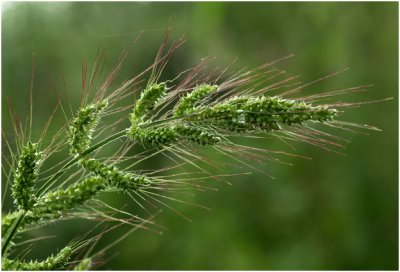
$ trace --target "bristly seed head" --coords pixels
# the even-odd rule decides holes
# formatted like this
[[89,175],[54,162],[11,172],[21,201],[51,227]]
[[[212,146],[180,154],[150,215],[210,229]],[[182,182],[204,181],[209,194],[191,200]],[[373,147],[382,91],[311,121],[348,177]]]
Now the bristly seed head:
[[[107,184],[105,183],[103,178],[94,176],[83,179],[83,180],[73,184],[64,189],[60,189],[50,192],[39,198],[30,211],[26,214],[23,223],[19,226],[22,228],[27,225],[30,225],[39,222],[44,223],[48,220],[52,220],[61,217],[63,213],[73,208],[81,206],[87,201],[93,198],[98,193],[106,189]],[[15,220],[18,213],[12,213],[2,218],[2,232],[5,233]]]
[[160,98],[164,97],[166,90],[166,83],[154,83],[143,90],[139,99],[136,103],[133,112],[130,117],[131,123],[141,122],[145,117],[156,105]]
[[[281,130],[281,125],[301,124],[307,121],[314,121],[325,122],[333,120],[337,113],[335,109],[322,106],[314,106],[301,101],[284,99],[279,97],[257,96],[258,97],[244,95],[235,97],[209,105],[201,105],[201,101],[208,95],[218,90],[218,86],[214,85],[203,84],[196,87],[189,93],[180,99],[173,110],[173,120],[167,121],[160,125],[152,125],[151,120],[145,120],[145,110],[138,110],[138,104],[140,109],[154,107],[154,102],[161,92],[156,84],[154,88],[145,89],[131,117],[131,127],[127,133],[130,138],[144,144],[165,145],[185,140],[202,145],[212,145],[217,143],[222,139],[217,136],[219,132],[226,133],[237,132],[248,132]],[[144,99],[152,97],[147,104]]]
[[333,120],[337,113],[336,110],[321,106],[313,106],[302,101],[284,99],[277,97],[268,97],[264,96],[254,97],[238,96],[212,106],[202,106],[194,109],[194,114],[188,116],[184,119],[200,124],[205,124],[214,126],[218,130],[222,130],[240,132],[244,132],[260,130],[266,131],[281,130],[279,124],[291,125],[294,124],[301,124],[307,121],[315,121],[324,122]]
[[74,155],[80,154],[89,147],[95,127],[97,126],[100,120],[101,116],[108,104],[107,100],[103,100],[93,104],[88,105],[80,109],[76,117],[74,118],[72,123],[69,128],[69,135],[70,153]]
[[38,176],[39,169],[42,162],[42,152],[39,151],[39,147],[37,143],[33,143],[29,140],[28,143],[23,147],[20,155],[15,173],[14,180],[12,187],[12,195],[14,199],[14,203],[17,204],[20,209],[30,210],[36,201],[35,191],[34,187],[36,180]]
[[107,184],[112,187],[118,188],[124,190],[137,190],[151,183],[149,178],[145,176],[119,170],[117,166],[111,165],[107,165],[98,161],[94,159],[85,159],[80,162],[83,167],[87,170],[104,179]]
[[177,105],[174,110],[174,114],[175,116],[179,116],[193,112],[194,109],[196,105],[196,103],[198,103],[202,100],[208,95],[218,90],[218,86],[216,85],[202,84],[193,89],[193,91],[188,93],[185,97],[181,98],[177,104]]
[[206,145],[213,145],[219,142],[221,139],[213,133],[198,127],[192,126],[189,124],[185,124],[181,125],[173,125],[165,127],[151,128],[142,128],[139,126],[132,126],[130,131],[128,135],[133,139],[143,144],[160,145],[166,145],[186,140],[190,142],[205,146]]
[[66,268],[73,251],[69,246],[65,247],[55,256],[52,255],[43,261],[35,261],[25,262],[17,260],[11,260],[6,258],[2,258],[2,270],[12,270],[17,271],[26,270],[30,271],[53,270],[61,270]]
[[75,207],[77,207],[83,204],[88,200],[89,200],[95,195],[106,188],[106,185],[102,178],[94,176],[96,177],[89,177],[79,182],[75,183],[71,185],[65,189],[61,189],[54,191],[48,193],[41,198],[35,206],[32,212],[34,217],[38,217],[43,216],[49,214],[55,214],[63,212]]
[[[81,162],[88,170],[94,172],[98,176],[91,176],[71,185],[64,189],[60,189],[50,192],[39,198],[30,211],[26,214],[23,222],[19,228],[39,222],[45,223],[46,221],[60,218],[63,214],[71,209],[82,206],[86,202],[91,199],[100,192],[110,188],[116,188],[124,190],[137,190],[150,184],[150,179],[146,177],[121,171],[116,166],[107,166],[93,159],[88,159]],[[6,233],[19,213],[15,212],[8,215],[2,218],[2,232]]]

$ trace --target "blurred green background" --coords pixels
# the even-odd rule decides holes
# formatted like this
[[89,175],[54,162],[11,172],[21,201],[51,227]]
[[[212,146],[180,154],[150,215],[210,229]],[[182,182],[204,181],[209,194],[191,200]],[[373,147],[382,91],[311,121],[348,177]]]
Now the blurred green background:
[[[368,136],[357,134],[344,151],[346,157],[298,143],[296,154],[306,155],[314,159],[285,158],[294,166],[270,163],[263,166],[276,180],[257,174],[231,178],[232,185],[218,184],[219,190],[196,194],[190,201],[207,205],[213,211],[206,211],[186,205],[174,205],[192,219],[192,224],[168,209],[157,217],[157,222],[168,228],[163,235],[141,230],[137,231],[110,250],[101,269],[354,269],[398,269],[398,3],[286,3],[272,2],[250,3],[150,3],[144,2],[128,3],[87,2],[83,3],[7,2],[2,4],[2,97],[3,129],[10,134],[6,97],[12,97],[17,111],[23,116],[27,113],[27,102],[31,71],[31,54],[36,53],[36,77],[34,85],[35,124],[43,124],[55,105],[54,88],[63,89],[61,75],[65,78],[72,102],[75,107],[80,95],[81,65],[83,59],[93,62],[97,48],[102,45],[107,48],[108,64],[112,65],[121,51],[127,47],[141,30],[145,32],[128,58],[122,71],[121,78],[127,78],[151,64],[168,25],[173,27],[173,38],[184,34],[188,42],[176,53],[166,71],[166,75],[175,75],[207,56],[217,56],[215,63],[222,67],[238,57],[237,67],[247,66],[252,67],[293,53],[297,56],[277,66],[292,74],[300,74],[304,83],[347,67],[352,68],[347,72],[308,89],[307,94],[321,91],[374,83],[367,93],[348,95],[353,102],[393,97],[392,101],[368,105],[349,110],[344,119],[378,126],[384,132],[373,132]],[[61,247],[86,227],[86,220],[56,224],[60,237],[38,243],[28,257],[43,257]],[[100,247],[114,240],[130,229],[123,227],[104,238]],[[116,194],[113,201],[116,207],[123,206],[125,200]],[[272,142],[270,148],[288,148]],[[5,203],[3,210],[10,210],[10,203]],[[49,233],[35,232],[34,237]]]

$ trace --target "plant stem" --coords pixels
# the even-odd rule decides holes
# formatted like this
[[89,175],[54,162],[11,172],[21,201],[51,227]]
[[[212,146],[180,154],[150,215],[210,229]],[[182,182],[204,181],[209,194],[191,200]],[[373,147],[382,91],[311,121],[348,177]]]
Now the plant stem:
[[7,233],[4,239],[4,241],[2,245],[2,256],[5,256],[5,254],[9,244],[11,241],[18,227],[22,221],[26,214],[26,211],[24,210],[20,210],[18,217],[16,219],[10,229]]

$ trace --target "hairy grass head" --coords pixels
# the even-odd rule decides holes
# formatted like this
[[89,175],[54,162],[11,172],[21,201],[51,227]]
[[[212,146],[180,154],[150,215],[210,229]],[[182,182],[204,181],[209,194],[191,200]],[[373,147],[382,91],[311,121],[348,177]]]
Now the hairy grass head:
[[[151,219],[147,220],[114,207],[102,200],[100,192],[123,192],[141,209],[150,214],[148,207],[158,209],[161,205],[187,218],[168,203],[173,202],[187,203],[172,194],[189,190],[203,191],[212,188],[203,182],[212,179],[219,181],[236,173],[229,172],[225,169],[240,169],[235,164],[257,170],[248,160],[258,161],[275,160],[274,155],[292,155],[282,151],[272,151],[237,139],[265,139],[304,142],[329,150],[333,147],[341,147],[342,138],[327,132],[325,128],[349,131],[357,128],[377,130],[373,127],[364,126],[340,120],[344,109],[364,103],[349,103],[341,102],[321,103],[322,99],[331,98],[357,91],[360,87],[306,96],[297,96],[299,92],[311,84],[298,85],[294,77],[280,79],[281,71],[273,66],[276,62],[268,63],[254,69],[227,72],[227,69],[211,73],[205,68],[206,61],[181,73],[172,79],[160,80],[162,72],[172,54],[183,42],[179,41],[168,48],[164,40],[153,64],[143,72],[117,86],[112,85],[121,67],[125,54],[99,87],[93,98],[89,96],[89,90],[99,75],[97,71],[102,69],[98,63],[102,63],[103,54],[96,59],[89,85],[87,85],[87,66],[83,78],[82,103],[74,116],[66,120],[65,128],[45,148],[47,159],[60,150],[68,155],[57,163],[42,168],[44,153],[40,148],[44,142],[39,139],[40,145],[29,140],[20,149],[18,156],[12,155],[9,178],[12,182],[12,196],[17,207],[13,212],[3,214],[2,229],[4,239],[2,244],[3,260],[2,268],[14,270],[57,270],[72,267],[70,261],[76,248],[64,247],[56,256],[51,256],[42,261],[25,262],[19,258],[11,259],[9,253],[17,234],[28,229],[68,218],[83,218],[116,223],[87,242],[95,244],[105,233],[123,224],[138,228],[150,229],[156,225]],[[85,270],[92,267],[94,254],[87,253],[84,258],[75,260],[74,270]],[[224,159],[217,161],[205,154],[205,149],[215,152]],[[155,169],[143,166],[144,162],[157,160]],[[127,99],[135,96],[139,91],[141,96],[133,103],[126,105]],[[144,85],[145,76],[151,71],[150,77]],[[105,146],[114,146],[113,151],[105,150]],[[214,173],[209,169],[217,169],[222,174]],[[161,161],[166,162],[164,166],[158,166]],[[121,130],[119,124],[126,124]],[[130,217],[121,219],[122,215]],[[99,206],[108,210],[102,211]]]

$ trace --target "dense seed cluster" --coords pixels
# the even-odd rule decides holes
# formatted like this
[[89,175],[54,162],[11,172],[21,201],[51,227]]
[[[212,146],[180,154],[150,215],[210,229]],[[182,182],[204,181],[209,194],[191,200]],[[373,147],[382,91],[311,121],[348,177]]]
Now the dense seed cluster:
[[105,189],[106,187],[103,181],[100,177],[89,177],[71,185],[65,189],[61,189],[54,191],[48,193],[42,197],[40,202],[36,204],[32,212],[38,216],[46,214],[52,214],[62,212],[81,205],[91,198],[99,192]]
[[180,125],[175,127],[177,133],[180,137],[181,138],[203,146],[208,145],[212,145],[217,143],[222,139],[212,133],[206,131],[205,132],[203,128],[192,126],[189,124],[185,124],[187,125]]
[[23,147],[20,155],[18,161],[17,167],[15,171],[14,180],[12,187],[12,195],[14,199],[15,204],[17,204],[20,209],[28,210],[32,208],[32,207],[36,201],[35,191],[34,187],[42,160],[42,154],[39,150],[38,144],[28,141],[28,143]]
[[[176,124],[168,124],[168,126],[150,127],[144,128],[144,126],[152,123],[145,120],[146,113],[155,106],[160,97],[164,96],[166,87],[165,83],[160,84],[154,84],[142,92],[141,97],[136,103],[135,107],[130,119],[131,123],[131,127],[127,134],[130,138],[143,144],[160,145],[165,145],[175,143],[181,141],[187,141],[202,145],[210,145],[218,143],[221,140],[214,133],[206,131],[204,129],[194,126],[190,123]],[[177,116],[190,112],[194,107],[198,101],[203,99],[207,95],[217,90],[217,86],[203,84],[198,86],[190,93],[181,99],[174,111],[174,115]],[[145,104],[144,102],[145,98],[149,100]]]
[[49,256],[46,260],[42,261],[36,261],[24,262],[17,260],[11,260],[6,258],[2,258],[2,269],[7,270],[12,270],[16,271],[25,270],[31,271],[52,270],[58,270],[65,269],[67,265],[73,251],[70,247],[65,247],[55,256]]
[[136,190],[150,184],[150,180],[145,176],[119,170],[117,166],[111,165],[107,165],[98,161],[94,159],[85,159],[80,162],[83,167],[87,170],[98,176],[104,180],[108,186],[109,186],[124,190]]
[[95,104],[91,104],[81,108],[69,128],[69,137],[70,153],[75,155],[81,153],[89,147],[95,127],[98,125],[101,115],[109,103],[105,99]]
[[175,116],[179,116],[193,112],[194,109],[197,103],[201,102],[206,96],[218,90],[218,86],[216,85],[201,84],[193,89],[193,91],[188,93],[185,97],[181,98],[178,103],[174,110],[174,114]]
[[140,126],[132,126],[130,130],[128,135],[133,139],[143,144],[160,145],[166,145],[186,140],[200,145],[210,145],[218,143],[221,139],[215,135],[200,128],[185,124],[183,125],[173,125],[165,127],[151,128],[140,128]]
[[130,117],[131,122],[134,123],[140,122],[145,118],[149,111],[151,111],[155,106],[159,100],[159,99],[165,95],[166,88],[166,84],[164,83],[156,84],[156,83],[149,86],[145,89],[143,90],[139,99],[136,103],[133,112]]
[[[98,189],[101,190],[108,186],[126,190],[135,190],[150,182],[146,177],[119,170],[116,166],[109,166],[96,160],[86,156],[80,160],[80,164],[87,170],[93,173],[97,177],[89,178],[89,181],[93,181],[93,185],[98,186],[94,190]],[[78,154],[89,147],[91,138],[94,131],[100,120],[103,111],[107,105],[107,101],[102,101],[95,104],[91,104],[83,108],[79,111],[78,115],[74,120],[70,130],[70,138],[71,154]],[[150,109],[150,105],[146,99],[152,99],[164,92],[165,86],[163,85],[156,84],[147,89],[145,95],[142,95],[142,102],[135,108],[135,112],[142,113]],[[81,196],[77,192],[77,198],[79,199],[85,196]],[[88,199],[93,195],[87,195]]]
[[297,124],[301,124],[307,121],[316,121],[323,122],[332,120],[336,114],[336,110],[321,106],[313,106],[302,101],[290,100],[284,99],[277,97],[268,97],[264,96],[256,97],[248,97],[238,96],[213,106],[212,107],[202,106],[195,109],[196,114],[187,117],[188,120],[201,124],[205,123],[213,126],[218,129],[238,132],[242,131],[261,130],[267,131],[280,130],[279,124],[284,124],[288,125]]
[[[336,114],[336,110],[321,106],[314,106],[303,101],[291,100],[275,97],[260,96],[256,97],[248,96],[237,96],[213,105],[202,105],[201,103],[206,96],[218,90],[218,86],[214,85],[203,84],[194,88],[192,92],[181,98],[173,110],[173,114],[176,119],[161,126],[152,126],[151,121],[144,121],[144,117],[137,115],[145,111],[137,111],[138,105],[144,104],[140,99],[131,117],[131,127],[128,132],[128,136],[134,140],[144,144],[161,145],[165,145],[185,140],[202,145],[212,145],[218,143],[221,139],[217,135],[217,131],[226,132],[246,132],[259,130],[268,132],[281,129],[280,124],[290,125],[295,124],[301,124],[307,121],[315,121],[324,122],[332,120]],[[141,97],[145,97],[153,92],[153,98],[158,97],[161,92],[157,89],[151,92],[152,89],[145,89],[142,93]],[[154,106],[154,98],[150,104]]]

